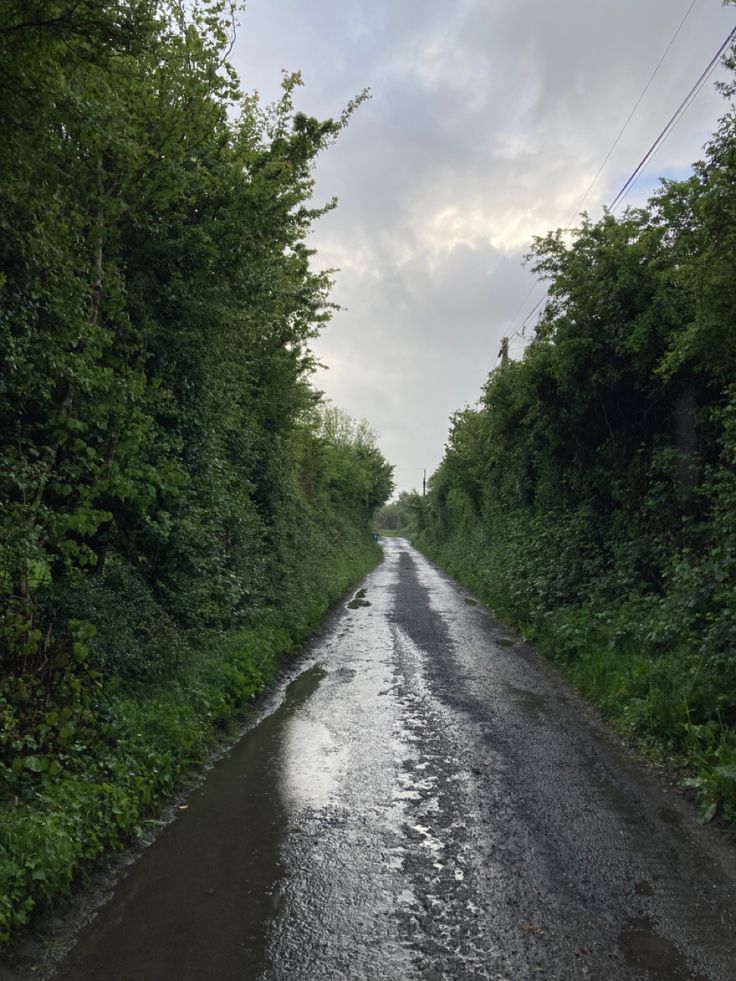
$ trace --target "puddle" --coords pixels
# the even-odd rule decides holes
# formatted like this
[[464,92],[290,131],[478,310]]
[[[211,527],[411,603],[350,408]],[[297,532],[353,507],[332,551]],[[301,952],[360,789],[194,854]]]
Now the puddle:
[[514,646],[514,641],[509,638],[501,638],[497,640],[497,645],[503,648],[508,648]]
[[323,807],[327,805],[337,789],[340,765],[346,754],[336,746],[329,729],[322,723],[300,714],[290,719],[286,726],[283,743],[283,766],[281,788],[284,801],[290,813],[294,813],[306,807]]
[[647,897],[654,897],[654,891],[650,883],[645,880],[639,880],[634,887],[634,891],[636,895]]
[[366,589],[360,589],[355,595],[353,599],[347,604],[347,609],[354,609],[371,606],[370,602],[364,599],[366,593]]
[[522,709],[529,712],[537,713],[541,713],[545,706],[545,697],[540,694],[505,683],[504,687],[517,701]]
[[477,601],[469,597],[465,597],[464,600],[465,604],[469,605],[470,606],[476,607],[479,605]]
[[[327,800],[336,781],[329,734],[300,712],[327,673],[317,665],[292,681],[279,708],[248,732],[214,768],[188,801],[188,807],[144,853],[117,887],[112,900],[98,912],[92,924],[80,931],[78,942],[60,968],[56,981],[159,981],[163,978],[191,981],[213,978],[223,981],[258,977],[264,968],[268,926],[279,908],[277,885],[283,873],[279,855],[288,830],[290,808]],[[309,746],[310,773],[297,774],[282,762],[293,744]]]
[[681,815],[673,808],[664,805],[659,812],[659,816],[662,821],[671,826],[676,827],[680,826],[681,822]]
[[692,972],[688,966],[686,959],[672,943],[658,934],[650,920],[644,917],[633,921],[619,936],[619,945],[629,966],[641,971],[646,971],[649,977],[661,981],[708,981],[703,976]]

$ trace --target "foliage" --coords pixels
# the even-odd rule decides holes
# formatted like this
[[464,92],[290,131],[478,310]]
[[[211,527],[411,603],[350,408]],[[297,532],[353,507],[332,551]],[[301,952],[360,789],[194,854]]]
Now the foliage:
[[395,501],[391,501],[383,505],[378,511],[375,519],[376,525],[381,532],[388,535],[405,535],[410,534],[415,530],[422,527],[423,507],[424,503],[422,497],[415,491],[407,492],[403,490]]
[[[203,639],[279,628],[284,635],[270,649],[304,633],[334,594],[331,573],[349,563],[348,544],[364,567],[371,514],[391,493],[391,472],[367,427],[344,420],[334,433],[309,379],[315,363],[308,345],[331,314],[329,274],[313,270],[306,239],[313,222],[335,204],[311,205],[314,158],[336,138],[364,96],[351,101],[338,119],[317,120],[293,109],[299,74],[284,75],[281,98],[271,107],[243,94],[227,59],[232,14],[227,0],[181,4],[173,0],[0,0],[0,352],[0,804],[12,805],[2,832],[6,906],[0,916],[0,935],[68,881],[77,863],[129,831],[141,809],[174,780],[191,744],[200,745],[208,710],[187,729],[144,739],[140,763],[108,750],[138,703],[143,714],[153,692],[200,677]],[[215,660],[213,689],[233,688],[214,716],[232,711],[267,676]]]
[[79,738],[48,765],[25,771],[0,812],[0,936],[7,938],[10,929],[26,922],[35,907],[67,893],[80,866],[146,832],[148,814],[157,800],[175,790],[191,769],[206,760],[213,743],[227,737],[259,691],[273,678],[284,651],[295,651],[319,623],[327,609],[376,562],[378,551],[364,535],[346,522],[342,537],[325,549],[322,562],[303,583],[300,602],[286,617],[264,612],[259,623],[223,636],[216,633],[200,639],[175,671],[144,690],[112,692],[81,745]]
[[420,543],[485,597],[499,615],[517,623],[641,746],[690,763],[702,802],[701,817],[736,817],[736,772],[733,767],[736,726],[736,401],[736,295],[732,273],[736,262],[736,117],[730,109],[689,179],[664,182],[647,206],[593,222],[585,217],[570,241],[559,231],[536,240],[531,257],[539,274],[549,281],[549,296],[534,338],[521,359],[491,372],[477,408],[455,414],[443,463],[432,478]]

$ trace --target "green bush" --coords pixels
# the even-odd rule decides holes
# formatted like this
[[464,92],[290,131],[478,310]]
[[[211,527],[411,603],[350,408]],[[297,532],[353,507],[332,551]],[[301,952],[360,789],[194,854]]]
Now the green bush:
[[273,676],[286,652],[298,650],[308,634],[316,629],[328,608],[376,562],[381,554],[365,533],[353,531],[339,546],[323,553],[317,574],[301,582],[301,604],[283,615],[274,612],[264,615],[261,625],[223,635],[213,634],[185,655],[163,681],[151,678],[147,687],[137,684],[132,691],[114,693],[96,713],[85,736],[53,760],[64,762],[60,769],[24,770],[6,782],[0,810],[0,939],[7,939],[12,929],[27,922],[36,907],[67,893],[81,865],[123,845],[139,832],[141,821],[154,805],[180,785],[188,772],[205,760],[215,741],[222,738]]
[[[501,365],[490,373],[477,408],[454,414],[447,449],[415,526],[417,543],[478,593],[500,617],[516,624],[638,745],[689,768],[701,801],[701,818],[734,817],[733,748],[736,730],[736,387],[736,293],[732,273],[736,257],[735,116],[731,107],[690,179],[665,182],[647,206],[592,222],[585,217],[571,238],[559,230],[535,241],[532,253],[536,271],[548,282],[549,297],[522,360]],[[723,88],[733,98],[736,82]]]

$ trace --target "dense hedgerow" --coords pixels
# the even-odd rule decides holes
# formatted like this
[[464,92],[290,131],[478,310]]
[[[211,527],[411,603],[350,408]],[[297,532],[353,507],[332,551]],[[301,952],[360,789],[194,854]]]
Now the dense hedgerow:
[[[456,413],[444,459],[431,481],[427,501],[412,500],[419,543],[488,601],[497,614],[517,624],[639,744],[691,765],[691,784],[700,791],[702,820],[720,812],[736,820],[736,338],[736,116],[731,105],[701,162],[686,181],[665,181],[646,207],[581,223],[569,243],[560,231],[534,242],[536,270],[549,282],[549,297],[534,336],[522,359],[492,371],[477,407]],[[732,101],[735,86],[723,90]]]
[[340,134],[361,96],[336,120],[317,120],[293,109],[299,74],[285,75],[281,100],[268,108],[243,93],[228,61],[230,4],[215,0],[183,5],[172,0],[99,0],[23,2],[0,0],[0,608],[0,939],[38,903],[67,887],[80,860],[92,858],[130,834],[142,812],[201,756],[215,728],[245,704],[271,675],[277,654],[313,628],[328,605],[375,557],[367,533],[372,512],[391,492],[391,473],[368,428],[323,405],[309,378],[315,366],[309,343],[331,314],[329,274],[313,270],[306,239],[312,223],[331,207],[311,206],[313,160]]

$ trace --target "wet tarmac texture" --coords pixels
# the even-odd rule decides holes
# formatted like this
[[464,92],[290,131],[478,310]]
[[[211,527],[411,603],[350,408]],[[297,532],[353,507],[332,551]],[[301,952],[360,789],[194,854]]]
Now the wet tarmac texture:
[[736,868],[732,849],[717,829],[696,827],[691,810],[658,776],[634,762],[594,715],[524,643],[508,635],[476,602],[401,539],[386,540],[384,561],[302,657],[303,672],[270,699],[258,720],[192,795],[186,807],[120,882],[112,898],[83,930],[55,977],[61,981],[211,981],[486,979],[726,981],[736,980]]

